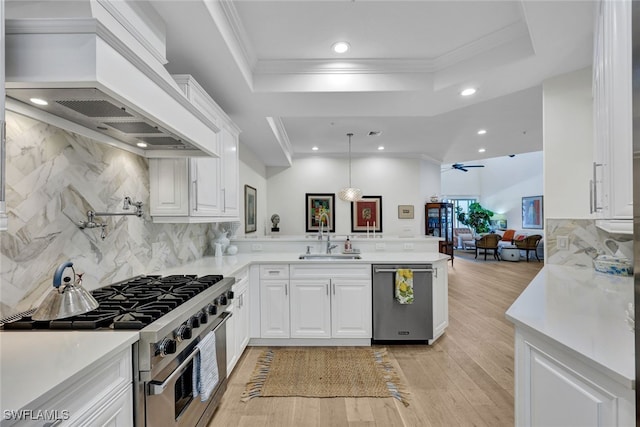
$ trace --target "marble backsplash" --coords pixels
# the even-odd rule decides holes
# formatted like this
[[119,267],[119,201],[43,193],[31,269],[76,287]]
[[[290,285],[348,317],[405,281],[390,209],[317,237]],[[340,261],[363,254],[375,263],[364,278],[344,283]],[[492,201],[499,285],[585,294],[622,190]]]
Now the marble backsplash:
[[[633,259],[633,235],[611,234],[597,227],[594,219],[547,219],[545,232],[546,264],[554,264],[593,267],[593,258],[599,255],[613,255]],[[568,237],[568,249],[559,249],[557,244],[559,236]]]
[[[88,289],[93,289],[140,274],[148,274],[167,266],[172,266],[211,254],[212,225],[208,224],[154,224],[149,215],[149,180],[147,159],[10,112],[7,116],[6,194],[9,223],[8,231],[0,233],[0,318],[36,307],[51,289],[53,272],[61,262],[72,261],[77,272],[84,272],[83,285]],[[143,202],[144,216],[140,218],[133,216],[100,217],[100,221],[108,223],[105,240],[100,239],[100,229],[78,229],[77,222],[86,219],[86,211],[91,210],[99,212],[122,212],[124,196]]]

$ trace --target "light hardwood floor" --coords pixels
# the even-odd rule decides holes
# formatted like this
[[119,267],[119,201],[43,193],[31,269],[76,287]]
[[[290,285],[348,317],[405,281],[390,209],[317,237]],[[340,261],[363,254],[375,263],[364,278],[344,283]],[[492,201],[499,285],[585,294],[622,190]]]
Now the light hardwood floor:
[[514,426],[514,350],[513,346],[514,332],[512,324],[505,319],[504,313],[544,264],[536,262],[472,261],[457,256],[453,267],[449,263],[449,326],[444,335],[432,345],[407,345],[387,346],[401,379],[410,392],[408,408],[392,398],[255,398],[246,403],[240,402],[240,396],[263,348],[257,347],[247,349],[229,379],[228,388],[209,427],[228,426],[386,426],[491,426]]

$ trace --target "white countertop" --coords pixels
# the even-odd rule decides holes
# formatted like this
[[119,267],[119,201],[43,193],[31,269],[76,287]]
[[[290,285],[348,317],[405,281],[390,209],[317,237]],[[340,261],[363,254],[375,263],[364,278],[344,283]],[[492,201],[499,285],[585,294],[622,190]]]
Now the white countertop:
[[597,273],[593,269],[555,265],[547,265],[539,273],[508,310],[505,316],[518,327],[530,328],[570,351],[574,356],[629,388],[634,388],[635,376],[635,363],[634,334],[625,321],[625,312],[629,303],[633,301],[633,278]]
[[[0,332],[0,410],[15,410],[32,408],[38,404],[40,398],[58,386],[63,386],[74,378],[87,372],[92,364],[107,358],[137,341],[139,335],[137,331],[29,331],[10,330]],[[165,275],[174,274],[193,274],[197,275],[218,274],[231,277],[250,264],[287,263],[420,263],[447,260],[448,256],[437,253],[413,252],[381,252],[363,253],[360,260],[317,261],[299,260],[300,253],[276,253],[272,252],[241,254],[235,256],[207,257],[175,267],[148,273]]]
[[78,376],[86,374],[94,363],[105,360],[139,340],[138,331],[0,331],[0,410],[36,409],[40,398],[58,386],[64,386]]
[[306,264],[313,263],[359,263],[372,264],[385,263],[389,264],[404,263],[430,263],[449,259],[448,255],[435,252],[391,252],[380,251],[380,252],[360,253],[361,259],[351,260],[299,260],[300,253],[266,252],[262,253],[240,254],[232,256],[227,255],[220,257],[206,257],[175,267],[168,268],[152,274],[168,275],[173,274],[193,274],[197,275],[220,274],[227,276],[233,276],[240,270],[252,264],[268,264],[272,263],[287,264],[302,263]]

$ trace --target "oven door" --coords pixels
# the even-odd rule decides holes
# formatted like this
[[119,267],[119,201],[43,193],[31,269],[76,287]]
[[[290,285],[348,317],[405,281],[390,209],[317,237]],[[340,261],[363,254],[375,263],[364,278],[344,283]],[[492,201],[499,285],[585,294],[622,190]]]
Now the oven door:
[[196,341],[179,354],[172,363],[145,386],[146,394],[145,410],[146,414],[146,427],[167,426],[194,426],[207,425],[209,419],[219,404],[220,399],[226,388],[226,322],[231,315],[230,313],[223,313],[218,324],[213,329],[216,339],[216,357],[219,380],[209,399],[203,403],[199,397],[193,398],[193,375],[194,359],[198,352]]

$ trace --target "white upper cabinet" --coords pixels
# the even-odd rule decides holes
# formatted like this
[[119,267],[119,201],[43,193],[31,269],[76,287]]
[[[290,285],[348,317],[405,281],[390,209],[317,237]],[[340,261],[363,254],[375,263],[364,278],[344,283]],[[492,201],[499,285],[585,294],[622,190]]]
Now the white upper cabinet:
[[631,219],[633,207],[632,182],[632,121],[631,6],[631,0],[600,1],[595,30],[593,72],[594,125],[595,148],[591,192],[591,213],[600,218],[623,220]]
[[222,199],[222,208],[221,215],[228,217],[238,217],[240,200],[239,193],[239,168],[238,145],[238,133],[231,127],[224,123],[219,136],[221,159],[216,159],[220,165],[220,172]]
[[215,126],[218,130],[214,144],[220,158],[204,157],[185,159],[150,159],[150,209],[154,222],[170,223],[183,222],[204,222],[239,221],[239,169],[238,146],[239,130],[220,108],[190,76],[181,75],[174,78],[189,100],[198,107],[204,119],[208,121],[210,126]]

